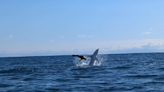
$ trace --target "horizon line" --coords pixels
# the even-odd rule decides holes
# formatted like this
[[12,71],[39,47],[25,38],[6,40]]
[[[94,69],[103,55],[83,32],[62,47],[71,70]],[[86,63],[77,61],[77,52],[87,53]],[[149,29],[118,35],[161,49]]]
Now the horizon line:
[[[60,55],[39,55],[29,56],[31,55],[27,56],[10,56],[0,57],[1,58],[18,58],[21,57],[19,58],[24,57],[40,57],[53,56],[70,56],[72,54],[66,54],[68,55],[64,54],[62,55],[58,54]],[[126,53],[112,53],[106,54],[108,53],[102,54],[97,54],[100,55],[107,55],[112,54],[110,55],[115,54],[147,54],[151,53],[149,54],[158,53],[164,53],[164,52],[128,52],[130,53],[126,52],[128,53],[124,52]],[[91,55],[89,54],[79,54],[81,55],[85,55],[83,56],[87,55]]]

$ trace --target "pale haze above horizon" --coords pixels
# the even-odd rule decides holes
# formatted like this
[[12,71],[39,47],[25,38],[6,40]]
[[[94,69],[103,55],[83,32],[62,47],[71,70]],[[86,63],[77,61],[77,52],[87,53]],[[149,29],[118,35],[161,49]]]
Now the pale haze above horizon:
[[164,0],[1,0],[0,3],[0,57],[21,56],[29,56],[52,55],[60,55],[83,54],[92,54],[99,47],[99,54],[123,53],[158,52],[164,52],[164,4]]

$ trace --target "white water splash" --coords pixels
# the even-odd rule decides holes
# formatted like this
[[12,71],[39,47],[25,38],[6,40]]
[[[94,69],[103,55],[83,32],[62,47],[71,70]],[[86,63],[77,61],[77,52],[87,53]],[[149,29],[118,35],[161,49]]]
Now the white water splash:
[[89,59],[86,57],[85,56],[86,60],[83,60],[79,61],[80,59],[76,57],[75,57],[73,62],[74,62],[76,66],[87,66],[89,63]]

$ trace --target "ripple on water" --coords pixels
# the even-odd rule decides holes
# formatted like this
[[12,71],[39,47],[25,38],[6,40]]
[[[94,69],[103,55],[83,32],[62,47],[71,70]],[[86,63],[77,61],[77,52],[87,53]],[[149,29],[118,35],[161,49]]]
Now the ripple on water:
[[128,91],[137,90],[135,91],[143,89],[145,87],[139,86],[130,86],[132,87],[128,86],[124,86],[120,87],[112,86],[113,87],[104,88],[100,91],[115,91],[113,92],[117,91],[115,92],[120,91],[120,92],[124,91]]
[[128,66],[122,65],[124,66],[117,66],[110,68],[113,69],[130,69],[131,67],[132,66]]
[[145,74],[140,75],[142,74],[127,74],[129,75],[125,75],[124,77],[128,77],[137,78],[145,78],[156,77],[158,75]]
[[164,81],[153,81],[144,83],[146,85],[152,85],[153,83],[153,85],[157,84],[161,84],[164,85]]
[[154,80],[164,81],[164,77],[163,76],[159,76],[161,77],[154,78]]
[[54,92],[59,92],[61,91],[57,88],[46,88],[46,90]]
[[24,78],[23,81],[29,81],[36,80],[34,78]]
[[1,69],[0,73],[7,73],[5,74],[12,73],[32,73],[32,70],[29,70],[25,68],[13,68],[15,69],[2,70]]
[[4,84],[0,84],[0,86],[1,88],[13,86],[14,85]]
[[162,68],[158,68],[158,70],[164,70],[163,66]]

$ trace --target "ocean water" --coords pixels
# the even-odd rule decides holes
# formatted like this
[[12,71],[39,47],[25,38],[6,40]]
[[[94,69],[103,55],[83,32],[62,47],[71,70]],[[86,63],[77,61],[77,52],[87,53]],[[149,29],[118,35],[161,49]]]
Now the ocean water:
[[164,92],[164,53],[142,53],[140,54],[116,54],[100,55],[98,56],[101,63],[98,63],[93,66],[87,66],[88,61],[90,60],[79,62],[77,57],[68,56],[48,56],[26,57],[10,57],[0,58],[0,92],[69,92],[67,91],[76,92],[80,91],[85,92]]

